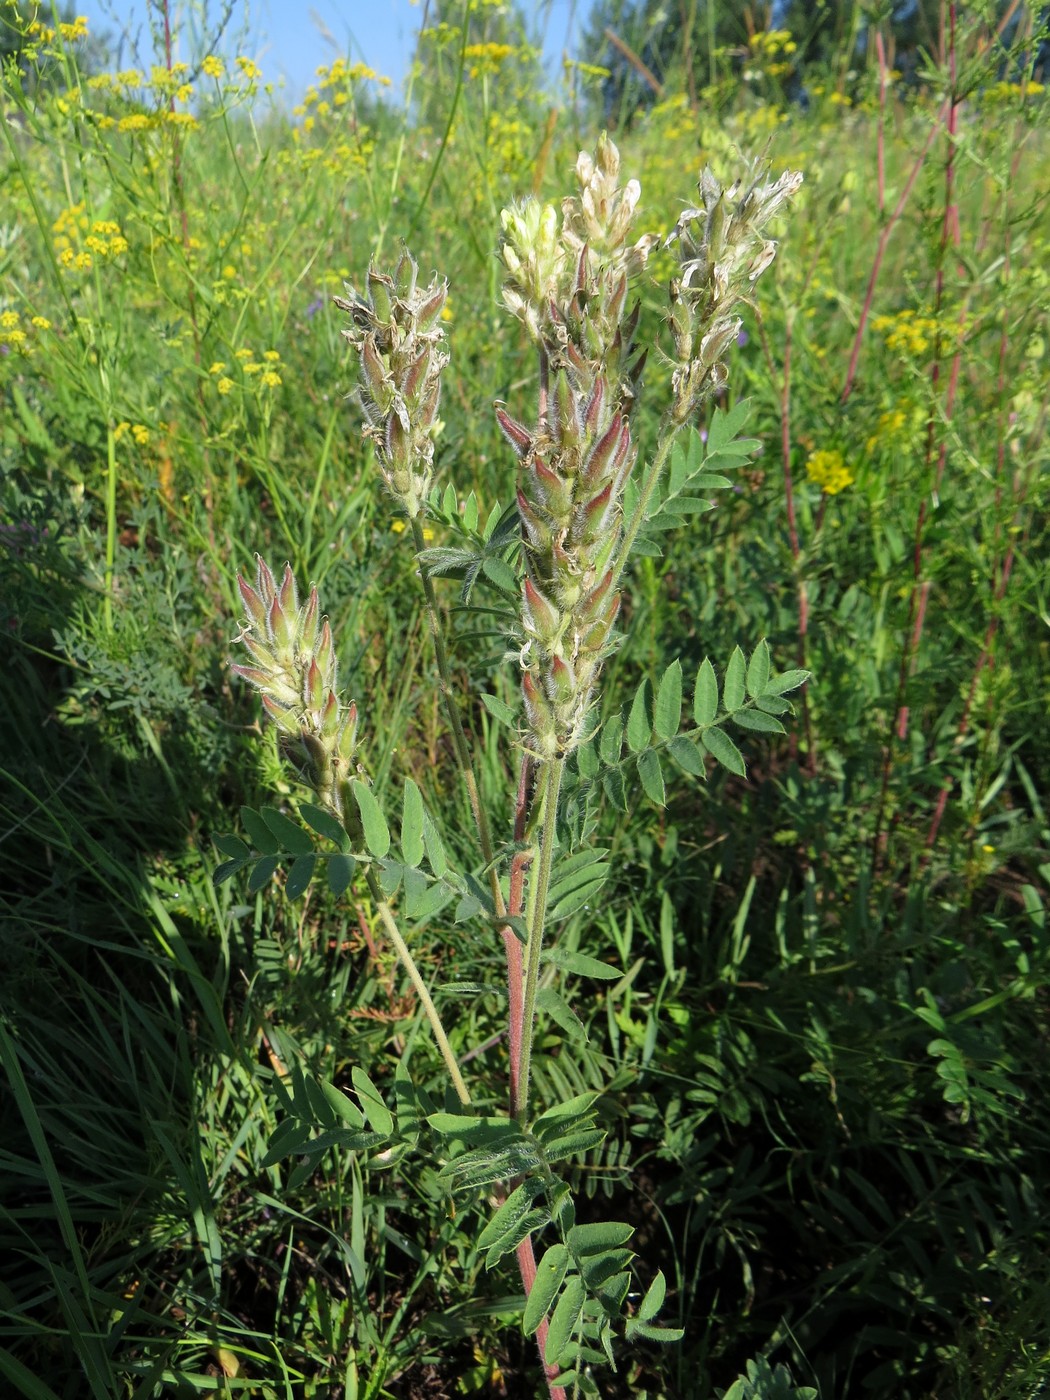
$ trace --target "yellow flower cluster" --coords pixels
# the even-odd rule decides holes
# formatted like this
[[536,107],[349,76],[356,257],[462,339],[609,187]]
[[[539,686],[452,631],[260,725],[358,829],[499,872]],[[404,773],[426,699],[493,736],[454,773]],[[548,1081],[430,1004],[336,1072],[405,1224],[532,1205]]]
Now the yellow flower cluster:
[[88,36],[88,19],[83,16],[78,16],[71,22],[60,22],[57,29],[36,20],[31,21],[25,30],[27,39],[44,43],[53,43],[59,36],[64,42],[71,43]]
[[62,211],[52,225],[54,250],[61,267],[85,272],[92,267],[95,258],[105,261],[115,259],[128,251],[128,243],[118,223],[112,220],[90,220],[87,215],[85,201],[81,202]]
[[373,81],[385,86],[391,86],[391,79],[380,75],[372,68],[360,62],[350,63],[341,58],[334,61],[331,65],[318,67],[315,72],[319,82],[307,89],[302,103],[293,108],[293,115],[306,118],[303,124],[305,130],[311,131],[315,124],[315,118],[328,116],[334,109],[346,105],[351,99],[354,84],[363,81]]
[[262,70],[254,61],[246,57],[241,56],[236,59],[236,64],[245,78],[249,81],[254,81],[258,79],[262,76]]
[[507,58],[516,51],[513,45],[493,42],[486,42],[467,45],[463,51],[464,57],[470,64],[468,71],[471,78],[484,74],[491,74],[497,72]]
[[201,66],[201,70],[205,76],[212,78],[216,80],[221,80],[225,75],[225,66],[221,58],[215,55],[208,55],[203,60]]
[[119,442],[130,433],[137,446],[146,446],[150,438],[149,429],[144,425],[137,423],[133,424],[122,420],[114,429],[113,437],[115,442]]
[[768,58],[772,59],[784,55],[789,56],[797,51],[797,45],[788,30],[767,30],[750,35],[749,44],[753,57],[759,59]]
[[896,408],[881,414],[878,420],[876,432],[868,438],[866,446],[868,452],[872,453],[881,446],[885,447],[907,434],[913,422],[914,412],[903,408]]
[[883,336],[887,349],[912,357],[920,356],[929,348],[938,328],[936,319],[916,314],[914,310],[906,308],[894,315],[880,315],[872,320],[872,329]]
[[820,487],[824,495],[836,495],[856,480],[846,466],[841,453],[835,449],[820,449],[811,453],[807,459],[806,467],[808,479]]
[[1044,84],[1034,80],[1021,84],[1004,80],[991,85],[980,94],[980,100],[987,106],[1014,105],[1019,99],[1041,95],[1045,90]]
[[[236,351],[234,356],[240,363],[242,374],[250,378],[257,376],[260,385],[269,389],[275,389],[284,382],[275,367],[280,364],[281,356],[277,350],[271,349],[264,352],[258,361],[255,356],[255,352],[245,346]],[[228,363],[216,360],[209,368],[208,373],[216,382],[216,391],[223,396],[227,395],[235,388],[235,383],[226,372]]]

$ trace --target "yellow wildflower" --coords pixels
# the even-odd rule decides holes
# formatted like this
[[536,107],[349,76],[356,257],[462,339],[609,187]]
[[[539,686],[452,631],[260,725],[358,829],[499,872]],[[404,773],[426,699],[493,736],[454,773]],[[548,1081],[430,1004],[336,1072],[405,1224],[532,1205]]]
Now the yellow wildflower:
[[806,468],[809,480],[820,486],[824,495],[836,495],[856,480],[846,466],[841,453],[835,449],[820,449],[811,453],[807,459]]
[[221,375],[226,368],[226,362],[216,361],[209,368],[208,373],[211,375]]
[[208,55],[203,60],[201,66],[202,72],[207,76],[217,80],[222,79],[225,75],[225,66],[221,58],[216,55]]
[[280,354],[278,351],[271,349],[264,352],[263,359],[273,363],[279,362],[281,358]]
[[[261,375],[260,383],[269,388],[275,388],[280,386],[283,382],[281,376],[273,370],[267,370]],[[245,369],[246,374],[250,369],[254,370],[258,366],[246,366]]]
[[234,388],[234,384],[232,380],[227,377],[222,377],[217,381],[216,388],[219,394],[225,396]]
[[13,328],[18,326],[21,317],[17,311],[7,310],[0,314],[0,327],[7,329]]
[[250,81],[256,80],[262,76],[261,70],[255,62],[245,57],[237,57],[236,62],[244,77]]
[[52,329],[52,323],[45,317],[37,315],[31,318],[31,324],[37,329],[43,331]]
[[249,348],[243,347],[235,352],[235,358],[242,360],[251,360],[254,356],[254,352]]

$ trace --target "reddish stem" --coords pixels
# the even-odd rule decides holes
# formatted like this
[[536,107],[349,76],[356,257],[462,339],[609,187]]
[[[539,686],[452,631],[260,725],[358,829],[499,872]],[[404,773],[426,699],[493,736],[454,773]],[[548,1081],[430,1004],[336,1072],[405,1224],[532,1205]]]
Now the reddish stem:
[[855,336],[841,398],[842,404],[848,400],[855,379],[863,337],[873,300],[875,288],[881,269],[889,239],[904,210],[913,187],[947,111],[950,106],[950,99],[944,106],[931,127],[921,151],[917,157],[889,221],[883,228],[880,233],[860,318]]
[[[537,1330],[536,1336],[548,1392],[549,1400],[567,1400],[566,1392],[563,1387],[553,1384],[554,1379],[559,1373],[559,1368],[554,1365],[549,1365],[545,1362],[547,1338],[549,1329],[547,1319],[544,1317]],[[517,1249],[519,1269],[526,1295],[530,1293],[536,1278],[537,1266],[531,1236],[520,1243]]]
[[887,68],[884,44],[881,29],[877,27],[875,35],[875,45],[879,75],[879,107],[877,125],[877,208],[881,221],[885,212],[885,119],[887,84]]

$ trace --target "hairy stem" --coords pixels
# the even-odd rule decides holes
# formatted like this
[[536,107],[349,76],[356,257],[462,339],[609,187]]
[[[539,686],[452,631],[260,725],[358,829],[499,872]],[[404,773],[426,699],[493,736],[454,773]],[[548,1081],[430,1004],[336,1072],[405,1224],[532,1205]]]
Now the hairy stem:
[[369,866],[366,870],[367,883],[388,936],[407,972],[419,997],[460,1102],[468,1107],[471,1100],[454,1053],[429,990],[403,937],[373,869]]
[[564,758],[557,758],[543,765],[537,778],[537,790],[540,795],[542,822],[539,850],[534,873],[529,886],[527,923],[528,935],[525,953],[526,969],[523,1012],[522,1039],[519,1074],[519,1120],[523,1121],[527,1112],[535,1015],[535,1007],[554,848],[556,843],[557,810],[565,764]]

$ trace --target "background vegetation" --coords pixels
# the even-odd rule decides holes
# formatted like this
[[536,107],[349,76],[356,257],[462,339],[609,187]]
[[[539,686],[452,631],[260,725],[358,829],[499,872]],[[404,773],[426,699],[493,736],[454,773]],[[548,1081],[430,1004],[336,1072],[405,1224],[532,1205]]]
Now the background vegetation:
[[[364,65],[335,59],[293,113],[265,102],[266,75],[207,33],[182,63],[169,42],[117,72],[76,19],[39,22],[6,49],[0,189],[0,764],[0,1047],[8,1085],[0,1107],[0,1370],[7,1392],[35,1399],[243,1392],[269,1397],[533,1395],[539,1383],[532,1348],[519,1336],[516,1274],[484,1272],[475,1214],[453,1207],[426,1162],[392,1173],[335,1150],[307,1169],[266,1158],[282,1078],[298,1047],[320,1076],[347,1085],[356,1066],[392,1097],[400,1064],[440,1095],[442,1068],[369,910],[314,891],[305,903],[211,878],[238,807],[294,794],[249,696],[228,681],[238,570],[259,550],[319,583],[372,744],[377,783],[415,777],[453,852],[468,826],[438,711],[409,553],[392,529],[347,392],[351,369],[330,297],[406,237],[422,267],[449,276],[451,353],[438,471],[488,511],[511,498],[513,467],[489,404],[529,399],[524,340],[498,308],[497,214],[513,195],[560,195],[577,149],[610,122],[654,228],[669,230],[705,161],[722,173],[769,145],[775,169],[801,167],[807,180],[732,365],[730,403],[749,397],[758,452],[736,488],[633,573],[627,632],[604,689],[610,713],[676,654],[695,664],[766,635],[778,663],[814,672],[790,739],[751,735],[748,774],[669,783],[665,809],[635,791],[599,816],[616,878],[558,937],[623,969],[618,981],[560,980],[589,1038],[545,1023],[534,1056],[538,1099],[598,1089],[609,1138],[576,1170],[583,1201],[632,1221],[644,1264],[670,1280],[664,1321],[686,1329],[680,1345],[625,1354],[603,1395],[678,1397],[747,1396],[1034,1398],[1050,1388],[1047,704],[1048,141],[1033,14],[949,5],[927,19],[901,79],[890,15],[842,6],[816,41],[727,6],[688,6],[657,54],[650,7],[600,10],[587,48],[539,101],[536,36],[513,9],[480,0],[431,11],[404,107]],[[419,955],[438,984],[498,982],[499,951],[484,927],[433,921]],[[504,1075],[496,998],[445,992],[446,1018],[499,1097]],[[508,802],[513,782],[482,709],[468,717],[491,803]],[[458,651],[473,687],[510,696],[500,636]],[[654,405],[669,372],[654,349],[647,374]],[[659,344],[659,286],[642,307]]]

